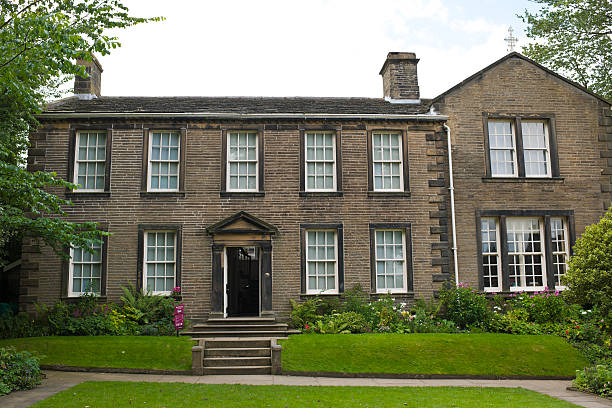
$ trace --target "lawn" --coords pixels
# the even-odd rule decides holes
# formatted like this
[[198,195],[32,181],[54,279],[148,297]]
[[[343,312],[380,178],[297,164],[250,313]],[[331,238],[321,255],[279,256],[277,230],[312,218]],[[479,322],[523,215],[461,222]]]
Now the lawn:
[[50,336],[44,337],[23,338],[0,340],[0,347],[13,345],[18,349],[32,351],[44,356],[40,363],[45,365],[59,365],[89,367],[99,367],[178,370],[191,370],[191,348],[193,343],[189,338],[183,337],[157,336]]
[[294,335],[287,340],[279,340],[282,347],[282,369],[292,371],[304,371],[369,373],[441,374],[507,376],[574,376],[576,370],[587,364],[583,357],[562,338],[554,336],[511,335],[486,333],[480,334],[429,334],[380,334]]
[[532,408],[541,407],[551,408],[576,407],[576,405],[528,390],[516,388],[472,388],[450,387],[355,387],[218,385],[170,383],[108,382],[85,382],[33,405],[37,408],[62,407],[60,408],[81,407],[171,407],[175,408],[208,407],[240,408],[249,407],[335,407],[412,407],[416,408],[443,407],[511,407]]

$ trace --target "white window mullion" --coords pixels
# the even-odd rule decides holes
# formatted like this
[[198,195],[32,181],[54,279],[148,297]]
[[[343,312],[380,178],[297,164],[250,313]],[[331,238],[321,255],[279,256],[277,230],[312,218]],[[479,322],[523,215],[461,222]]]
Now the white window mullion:
[[380,229],[374,231],[375,261],[376,289],[378,293],[392,293],[405,292],[407,289],[406,243],[405,231],[401,230],[390,230]]
[[305,230],[306,264],[306,291],[313,294],[338,293],[338,255],[337,230]]
[[372,164],[373,191],[404,191],[404,186],[403,174],[404,172],[402,137],[401,133],[387,132],[382,133],[372,133]]
[[305,191],[336,191],[336,139],[334,134],[330,132],[307,132],[304,139],[305,159],[304,163],[305,185]]
[[257,132],[249,131],[238,131],[236,132],[228,132],[227,143],[227,155],[226,160],[227,164],[226,175],[226,191],[258,191],[259,181],[259,164],[258,160],[259,150],[259,144]]
[[176,132],[170,132],[154,131],[150,133],[149,142],[148,180],[147,181],[148,191],[179,191],[180,167],[180,134]]
[[75,150],[75,157],[73,178],[74,183],[82,186],[76,191],[83,192],[99,192],[105,190],[106,164],[106,132],[98,131],[80,131],[76,133]]
[[551,239],[553,272],[555,280],[555,288],[563,290],[567,287],[561,284],[561,277],[567,272],[567,262],[569,258],[569,248],[567,223],[565,218],[557,217],[551,217]]
[[176,283],[176,253],[177,231],[145,231],[144,236],[143,273],[143,289],[154,294],[170,294]]
[[481,238],[482,260],[482,267],[483,285],[484,291],[501,291],[501,272],[500,239],[499,226],[497,218],[481,218]]
[[70,258],[68,284],[68,295],[72,297],[79,296],[86,294],[94,294],[99,295],[101,292],[102,270],[102,246],[99,244],[94,244],[90,247],[94,250],[94,254],[90,253],[84,248],[70,248]]

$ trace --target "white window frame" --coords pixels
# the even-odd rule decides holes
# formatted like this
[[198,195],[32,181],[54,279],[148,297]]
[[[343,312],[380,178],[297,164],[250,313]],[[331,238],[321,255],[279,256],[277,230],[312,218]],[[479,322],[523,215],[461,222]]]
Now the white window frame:
[[[404,192],[404,154],[403,137],[402,132],[393,130],[389,131],[373,131],[371,135],[372,153],[371,157],[372,163],[372,191],[397,192]],[[398,189],[388,188],[384,188],[384,181],[383,184],[383,188],[376,188],[376,184],[375,163],[393,163],[396,161],[375,160],[375,150],[374,137],[377,135],[382,135],[384,134],[394,135],[398,136],[399,146],[398,144],[399,150],[399,183],[400,187]]]
[[[555,289],[561,290],[565,290],[567,287],[561,284],[560,281],[561,276],[564,276],[567,272],[567,263],[569,259],[569,242],[568,217],[551,217],[551,255],[552,259],[551,261],[553,268],[553,274],[555,281]],[[552,228],[552,224],[553,220],[559,220],[562,222],[564,238],[564,251],[555,251],[554,246],[554,238]],[[565,259],[565,274],[558,274],[558,267],[559,263],[555,263],[554,255],[563,255]]]
[[[106,166],[108,165],[106,161],[108,153],[107,151],[108,147],[108,134],[106,130],[82,130],[76,132],[75,148],[74,153],[74,160],[73,183],[78,185],[79,167],[79,162],[80,136],[82,133],[93,134],[105,134],[104,155],[104,160],[97,159],[93,161],[86,159],[83,161],[87,163],[92,162],[96,163],[104,162],[105,170],[103,174],[104,180],[102,188],[88,189],[84,186],[81,188],[74,189],[75,192],[103,192],[105,191],[107,172]],[[97,155],[97,147],[100,145],[96,145],[96,157]]]
[[[248,130],[228,130],[226,139],[226,191],[231,192],[259,192],[259,168],[260,164],[259,157],[259,134],[257,130]],[[255,169],[256,167],[255,176],[255,188],[251,189],[247,188],[245,189],[235,188],[231,188],[230,185],[231,174],[230,169],[230,148],[231,134],[246,133],[248,138],[248,134],[255,134]],[[242,162],[239,160],[235,160],[232,162]],[[253,162],[247,159],[246,162]],[[248,151],[247,156],[248,158]]]
[[[148,290],[147,286],[148,270],[147,264],[149,263],[147,258],[148,254],[148,235],[151,233],[174,233],[174,240],[173,244],[174,252],[174,262],[160,261],[153,261],[150,263],[157,264],[162,264],[173,263],[174,265],[173,272],[173,278],[174,282],[173,287],[176,287],[177,263],[177,242],[178,230],[145,230],[143,236],[144,245],[143,246],[143,272],[142,270],[143,278],[142,280],[143,284],[143,289],[146,293]],[[165,291],[150,291],[154,295],[170,295],[172,289]]]
[[527,175],[527,165],[525,159],[525,152],[529,150],[534,150],[541,151],[541,148],[525,148],[524,137],[522,129],[521,129],[522,145],[523,162],[525,169],[524,168],[526,178],[552,178],[552,173],[550,151],[550,146],[549,123],[547,120],[535,119],[526,119],[521,121],[521,128],[524,122],[525,123],[542,123],[543,125],[546,148],[546,168],[547,174],[543,175]]
[[[517,134],[515,122],[512,118],[506,119],[492,118],[487,120],[487,128],[488,146],[489,164],[491,172],[491,177],[496,178],[517,178],[519,175],[517,151],[516,134]],[[491,151],[495,150],[501,150],[506,151],[511,150],[507,148],[503,149],[499,148],[491,148],[491,134],[489,128],[489,124],[497,122],[506,122],[510,124],[513,158],[513,163],[514,173],[508,174],[493,174],[493,163]]]
[[[339,294],[339,286],[338,265],[339,261],[338,236],[338,229],[305,229],[305,264],[306,294]],[[334,268],[335,288],[332,290],[325,290],[311,289],[309,286],[309,279],[308,268],[309,262],[329,262],[322,260],[310,260],[308,254],[308,232],[332,232],[334,235],[334,253],[335,257],[334,262]]]
[[[494,287],[484,285],[484,269],[485,265],[483,264],[480,273],[483,279],[483,292],[497,292],[502,290],[502,267],[501,263],[502,261],[501,257],[500,232],[499,218],[495,217],[483,217],[480,219],[481,225],[481,257],[488,256],[495,256],[497,259],[497,272],[498,286]],[[495,224],[496,246],[497,252],[486,252],[482,249],[484,248],[482,238],[482,220],[494,220]]]
[[88,292],[74,291],[74,281],[73,283],[74,275],[74,248],[70,248],[70,257],[68,277],[68,288],[67,292],[69,297],[79,297],[84,295],[88,295],[101,296],[103,279],[102,279],[104,271],[103,270],[103,244],[99,244],[99,248],[95,248],[99,253],[99,262],[77,262],[82,265],[85,264],[93,265],[94,264],[100,264],[100,277],[95,279],[100,279],[100,292]]
[[[407,271],[407,263],[406,240],[406,230],[401,228],[383,228],[379,229],[374,229],[374,254],[375,260],[374,271],[376,282],[376,293],[406,293],[407,291],[408,276]],[[386,288],[382,289],[378,287],[378,278],[377,261],[399,261],[396,259],[378,259],[377,252],[377,232],[385,232],[387,231],[396,232],[400,232],[402,237],[403,269],[403,287],[399,288],[388,289]]]
[[[179,191],[180,187],[181,169],[181,136],[180,132],[176,131],[162,130],[151,130],[149,133],[148,159],[147,178],[147,191],[152,192],[174,192]],[[177,163],[177,188],[151,188],[152,168],[152,159],[153,137],[153,133],[163,133],[176,134],[178,137],[178,160],[169,160],[163,161],[168,163],[175,162]],[[161,162],[161,152],[160,154],[160,160],[157,162]]]
[[[506,235],[504,238],[507,242],[508,226],[512,220],[530,220],[537,219],[538,221],[540,233],[540,252],[532,252],[527,254],[520,252],[510,252],[508,249],[508,258],[515,256],[519,256],[521,260],[519,265],[520,269],[520,277],[521,281],[526,280],[524,257],[527,256],[541,255],[541,262],[542,286],[528,286],[524,285],[514,286],[510,286],[510,291],[542,291],[547,286],[546,253],[545,249],[546,245],[545,225],[543,217],[530,216],[528,217],[506,217]],[[511,280],[511,263],[509,260],[508,267],[508,279]]]
[[[336,146],[336,136],[335,132],[325,131],[306,131],[304,137],[304,187],[305,191],[322,192],[335,192],[337,189],[337,179]],[[330,161],[323,159],[323,161],[318,160],[310,161],[308,159],[308,135],[310,134],[315,135],[315,139],[317,134],[331,135],[332,139],[332,155],[333,160],[332,165],[332,188],[328,189],[324,188],[321,189],[308,187],[308,176],[309,178],[308,167],[309,162],[315,163],[320,162],[327,163]]]

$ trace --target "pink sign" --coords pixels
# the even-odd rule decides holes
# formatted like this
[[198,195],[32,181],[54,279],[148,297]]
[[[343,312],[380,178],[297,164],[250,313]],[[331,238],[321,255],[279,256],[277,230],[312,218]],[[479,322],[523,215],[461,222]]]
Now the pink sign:
[[184,326],[184,305],[176,305],[175,308],[174,315],[175,329],[177,330],[177,334],[178,334],[178,330],[182,329]]

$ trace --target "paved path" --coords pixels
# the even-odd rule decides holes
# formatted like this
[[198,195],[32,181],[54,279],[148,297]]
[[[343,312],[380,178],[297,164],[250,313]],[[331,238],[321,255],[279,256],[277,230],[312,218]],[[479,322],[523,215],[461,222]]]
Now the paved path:
[[360,386],[449,386],[472,387],[520,387],[549,395],[553,397],[568,401],[583,407],[594,408],[605,408],[612,407],[611,401],[583,393],[568,391],[566,389],[571,381],[535,380],[437,380],[355,378],[334,378],[260,375],[212,376],[187,376],[165,375],[86,373],[46,371],[47,376],[42,385],[32,390],[11,393],[7,396],[0,397],[0,408],[18,408],[27,407],[60,391],[67,389],[84,381],[130,381],[153,382],[177,382],[207,384],[239,384],[262,385]]

